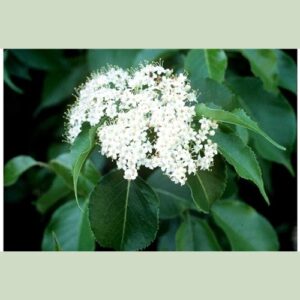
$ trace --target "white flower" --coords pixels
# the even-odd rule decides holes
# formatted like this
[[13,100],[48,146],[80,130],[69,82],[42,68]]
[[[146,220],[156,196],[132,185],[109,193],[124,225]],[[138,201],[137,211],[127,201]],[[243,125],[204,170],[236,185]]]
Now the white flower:
[[208,170],[212,166],[214,157],[217,153],[217,145],[208,138],[214,135],[218,126],[216,122],[202,117],[197,125],[194,121],[195,111],[193,104],[196,100],[196,93],[192,90],[189,82],[185,74],[174,75],[173,71],[156,64],[141,65],[137,70],[126,71],[116,67],[111,67],[92,76],[81,88],[78,93],[78,99],[68,113],[68,140],[72,143],[80,132],[83,123],[87,122],[92,126],[98,125],[97,136],[101,149],[102,154],[115,160],[118,168],[124,170],[124,179],[133,180],[138,176],[139,167],[143,166],[153,169],[158,167],[176,183],[184,184],[187,179],[187,175],[195,173],[197,169]]

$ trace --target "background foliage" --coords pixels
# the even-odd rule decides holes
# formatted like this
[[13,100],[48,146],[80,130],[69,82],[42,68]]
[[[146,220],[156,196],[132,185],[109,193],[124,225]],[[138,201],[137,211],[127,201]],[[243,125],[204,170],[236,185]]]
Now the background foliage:
[[[128,250],[142,249],[167,251],[176,250],[292,250],[296,248],[294,234],[296,219],[295,145],[296,141],[296,52],[291,50],[201,50],[150,49],[146,50],[4,50],[5,67],[4,71],[5,89],[5,186],[5,250],[101,250],[105,249]],[[119,172],[109,172],[115,167],[112,162],[100,156],[93,143],[93,131],[87,128],[80,136],[71,150],[63,140],[63,115],[68,105],[73,102],[74,87],[84,82],[87,75],[108,63],[125,67],[137,66],[140,62],[162,59],[165,65],[179,72],[186,70],[189,74],[193,87],[199,91],[197,114],[214,118],[220,122],[222,128],[215,138],[219,145],[220,153],[212,172],[200,172],[188,179],[188,186],[181,187],[172,183],[158,171],[141,170],[141,178],[131,184],[130,191]],[[126,211],[128,225],[125,233],[118,222],[111,222],[119,212],[122,216],[128,200],[132,210]],[[118,184],[124,195],[129,191],[128,198],[118,198],[111,190],[112,183]],[[75,197],[82,210],[78,209]],[[287,148],[283,152],[279,145]]]

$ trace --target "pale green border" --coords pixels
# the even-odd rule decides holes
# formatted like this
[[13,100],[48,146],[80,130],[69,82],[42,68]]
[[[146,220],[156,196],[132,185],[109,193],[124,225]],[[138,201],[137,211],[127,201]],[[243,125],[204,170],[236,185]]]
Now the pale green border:
[[0,280],[1,284],[0,298],[6,300],[17,299],[43,300],[52,299],[71,299],[136,300],[171,300],[175,299],[188,300],[193,299],[256,300],[299,299],[300,294],[299,285],[299,274],[300,256],[296,253],[262,253],[258,254],[246,253],[225,253],[221,254],[205,253],[200,254],[195,253],[100,253],[89,254],[63,253],[59,254],[51,253],[1,253],[0,258]]
[[259,0],[246,1],[240,0],[215,1],[187,0],[183,1],[159,0],[96,1],[88,0],[75,2],[56,0],[49,1],[29,0],[23,1],[9,0],[4,4],[1,0],[0,25],[0,47],[9,48],[92,48],[96,47],[105,48],[115,47],[128,48],[237,48],[300,48],[299,30],[300,26],[299,9],[299,3],[294,0],[277,1]]
[[[241,0],[221,1],[212,0],[205,4],[199,0],[190,1],[142,0],[114,2],[90,1],[15,1],[11,0],[5,4],[1,2],[0,23],[0,47],[11,48],[181,48],[300,48],[299,30],[300,26],[299,10],[297,1],[269,1],[255,0],[246,2]],[[125,253],[37,253],[0,253],[0,299],[89,299],[92,293],[94,299],[138,300],[151,299],[157,300],[180,299],[216,299],[245,300],[299,298],[299,282],[300,253]]]

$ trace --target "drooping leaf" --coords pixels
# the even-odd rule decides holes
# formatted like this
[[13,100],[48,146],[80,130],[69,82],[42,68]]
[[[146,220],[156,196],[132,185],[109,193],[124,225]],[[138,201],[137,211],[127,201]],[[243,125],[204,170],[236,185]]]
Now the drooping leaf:
[[53,49],[53,50],[36,49],[32,50],[26,49],[27,50],[20,49],[11,50],[11,53],[18,58],[19,61],[32,68],[42,70],[46,70],[46,71],[59,69],[66,68],[68,65],[63,56],[63,50],[57,50]]
[[22,79],[27,80],[31,80],[31,76],[30,75],[28,66],[27,66],[22,63],[17,59],[16,59],[14,55],[12,55],[10,50],[7,50],[6,53],[7,53],[7,57],[4,64],[5,68],[9,74],[11,76],[15,76]]
[[219,130],[213,138],[218,145],[218,150],[224,157],[228,163],[232,165],[240,177],[251,181],[256,184],[267,203],[269,203],[269,200],[264,188],[264,183],[263,183],[261,170],[256,158],[255,154],[250,147],[244,144],[240,138],[236,135],[232,133],[225,133]]
[[287,54],[284,51],[280,50],[275,50],[276,52],[278,64],[278,72],[279,70],[278,79],[278,85],[283,88],[287,89],[295,94],[297,94],[297,66],[293,59]]
[[[55,173],[61,177],[66,185],[67,185],[69,189],[74,190],[74,185],[72,173],[72,164],[74,160],[70,153],[65,153],[50,161],[50,165]],[[76,186],[76,193],[82,196],[87,197],[96,184],[100,177],[99,173],[97,171],[91,162],[87,161],[82,171],[82,175],[79,175],[77,180],[78,184]]]
[[22,174],[32,167],[39,165],[39,164],[36,160],[29,156],[22,155],[13,158],[9,161],[6,164],[4,170],[4,185],[7,186],[13,185],[18,179]]
[[213,232],[210,227],[206,221],[187,214],[184,220],[180,226],[176,234],[176,250],[181,251],[217,251],[222,250]]
[[290,156],[294,148],[296,137],[296,118],[293,109],[282,95],[274,95],[264,91],[261,83],[256,78],[243,78],[240,77],[230,80],[229,85],[232,90],[238,95],[240,104],[263,131],[267,133],[271,138],[286,148],[286,152],[275,148],[260,137],[256,135],[253,137],[255,141],[255,147],[261,156],[265,159],[285,165],[291,172],[293,172],[290,160]]
[[195,208],[191,197],[191,193],[189,189],[186,185],[182,186],[178,185],[173,182],[165,175],[158,169],[153,172],[147,180],[147,182],[153,189],[156,193],[159,198],[160,202],[160,219],[168,219],[173,218],[177,216],[182,213],[185,209]]
[[90,155],[95,146],[95,140],[97,127],[95,126],[96,127],[87,128],[85,127],[76,139],[72,145],[70,154],[72,161],[72,166],[73,186],[76,200],[78,199],[77,190],[77,186],[78,180],[81,170],[83,167],[86,161]]
[[203,212],[208,213],[212,204],[217,200],[221,198],[226,186],[226,166],[223,159],[218,155],[214,160],[214,164],[210,171],[204,171],[198,170],[195,175],[189,175],[187,182],[192,194],[193,199],[198,209]]
[[263,83],[266,90],[273,92],[277,92],[278,79],[277,56],[275,50],[271,49],[244,49],[240,52],[249,60],[252,72],[261,79]]
[[11,89],[17,93],[21,94],[23,93],[22,89],[17,86],[12,80],[10,77],[10,76],[6,68],[4,67],[3,71],[4,81]]
[[147,247],[155,238],[158,228],[158,221],[159,201],[153,190],[139,177],[133,181],[128,181],[123,178],[122,172],[118,171],[113,171],[102,177],[99,183],[90,196],[89,215],[91,227],[95,237],[99,244],[104,247],[109,247],[118,250],[138,250]]
[[227,59],[226,55],[224,51],[219,49],[194,49],[189,51],[186,58],[185,63],[185,68],[188,72],[193,74],[194,80],[201,80],[206,78],[210,78],[215,80],[221,83],[224,79],[225,72],[227,67]]
[[39,197],[35,203],[36,207],[39,212],[43,214],[47,212],[47,211],[59,201],[65,197],[69,194],[70,194],[70,188],[65,184],[64,180],[60,177],[55,177],[51,185],[47,191]]
[[212,207],[212,215],[216,223],[225,233],[228,238],[233,251],[278,251],[279,245],[276,233],[269,222],[264,217],[259,214],[250,206],[240,201],[232,200],[226,200],[222,201],[217,201]]
[[45,230],[43,239],[42,244],[42,250],[47,251],[53,251],[55,248],[55,244],[53,245],[52,231],[54,232],[60,245],[62,251],[93,251],[95,248],[95,242],[90,229],[87,216],[87,202],[80,201],[80,205],[84,207],[83,213],[79,208],[74,200],[66,203],[57,209],[53,214],[50,221]]
[[278,149],[275,149],[275,150],[270,147],[268,143],[265,143],[265,141],[260,139],[261,138],[254,137],[254,142],[255,148],[260,155],[265,159],[269,161],[272,161],[281,164],[287,168],[291,174],[292,175],[294,176],[294,170],[290,160],[290,157],[292,150],[287,152],[278,151]]
[[235,109],[234,111],[230,112],[221,109],[215,108],[211,108],[202,103],[196,106],[196,113],[198,117],[204,116],[220,122],[241,126],[246,128],[260,135],[276,147],[281,150],[285,150],[285,148],[279,144],[270,137],[263,131],[260,129],[256,122],[255,122],[246,114],[244,110],[240,109]]
[[132,49],[126,49],[122,50],[116,49],[90,49],[92,50],[88,50],[87,56],[88,66],[90,71],[95,71],[99,69],[108,65],[115,65],[123,68],[127,68],[132,67],[133,64],[136,58],[136,56],[139,51],[140,50]]

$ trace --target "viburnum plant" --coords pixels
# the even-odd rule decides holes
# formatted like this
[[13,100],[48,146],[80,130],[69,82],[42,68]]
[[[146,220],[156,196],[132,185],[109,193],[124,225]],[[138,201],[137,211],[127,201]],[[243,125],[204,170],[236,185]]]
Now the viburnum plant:
[[[71,150],[53,159],[47,164],[39,162],[28,156],[19,156],[8,162],[5,168],[5,182],[7,186],[13,184],[23,172],[34,166],[41,166],[56,174],[48,191],[36,201],[37,209],[43,214],[59,203],[63,203],[53,214],[45,232],[42,246],[43,250],[94,250],[96,242],[102,247],[118,250],[140,250],[147,247],[156,239],[158,250],[278,250],[279,246],[276,232],[266,219],[238,197],[237,177],[250,181],[257,186],[266,203],[270,204],[265,187],[260,161],[266,160],[283,164],[293,173],[290,157],[295,141],[295,117],[293,111],[280,92],[279,87],[296,92],[291,78],[294,66],[287,54],[278,50],[244,50],[240,51],[249,62],[254,75],[258,77],[240,77],[227,69],[227,56],[223,50],[191,50],[184,56],[182,68],[173,69],[165,67],[163,61],[135,63],[126,68],[115,65],[108,65],[91,74],[76,91],[76,101],[70,105],[65,115],[65,139]],[[110,167],[101,174],[94,164],[98,161],[109,161]],[[272,116],[279,123],[268,123]],[[260,111],[262,105],[268,108]]]

